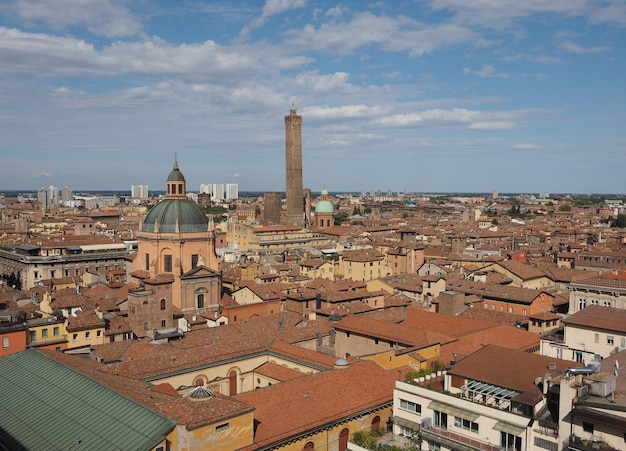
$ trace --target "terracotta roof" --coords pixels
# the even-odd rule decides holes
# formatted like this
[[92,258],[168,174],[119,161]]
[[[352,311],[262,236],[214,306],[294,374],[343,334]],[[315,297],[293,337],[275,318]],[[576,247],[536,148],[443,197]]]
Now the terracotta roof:
[[[527,405],[536,405],[543,397],[542,390],[533,383],[537,377],[543,378],[548,371],[553,377],[560,376],[568,367],[580,367],[584,365],[540,355],[489,344],[464,359],[457,362],[448,372],[451,376],[476,381],[482,382],[516,391],[520,393],[514,400]],[[556,366],[556,370],[550,372],[547,366],[553,362]]]
[[363,361],[352,365],[348,368],[328,371],[296,379],[236,396],[237,400],[255,407],[254,417],[257,424],[254,441],[257,448],[276,445],[342,419],[352,417],[355,413],[390,405],[393,399],[393,390],[397,376],[397,371],[386,371],[373,362]]
[[416,328],[405,323],[390,326],[389,323],[364,316],[348,315],[335,324],[336,329],[367,336],[374,337],[397,343],[408,347],[423,348],[438,344],[442,344],[454,341],[454,338],[438,331],[432,330],[435,328],[427,329]]
[[255,373],[275,380],[276,381],[282,382],[304,376],[305,375],[303,372],[292,369],[270,362],[266,362],[254,370]]
[[613,331],[626,334],[626,310],[622,309],[595,305],[591,305],[579,311],[564,319],[563,322],[566,326],[579,326],[585,328],[601,329],[607,331]]
[[[486,345],[495,344],[511,349],[530,352],[536,350],[540,345],[540,335],[536,333],[532,333],[523,328],[518,328],[511,324],[496,326],[460,337],[458,340],[442,346],[440,352],[441,356],[449,361],[454,360],[459,360],[477,351]],[[506,336],[506,341],[501,338]]]

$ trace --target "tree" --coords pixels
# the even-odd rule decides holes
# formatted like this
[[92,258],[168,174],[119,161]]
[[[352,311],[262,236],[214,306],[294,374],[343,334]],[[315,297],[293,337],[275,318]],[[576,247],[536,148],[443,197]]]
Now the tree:
[[499,222],[497,218],[493,218],[491,222],[493,226],[494,225],[498,225],[499,223]]
[[565,204],[560,206],[559,205],[558,211],[568,212],[571,211],[571,206],[569,204]]
[[618,214],[617,218],[610,218],[610,223],[611,227],[622,228],[626,228],[626,214]]
[[347,213],[343,212],[339,212],[333,216],[335,225],[340,225],[348,220],[348,216]]

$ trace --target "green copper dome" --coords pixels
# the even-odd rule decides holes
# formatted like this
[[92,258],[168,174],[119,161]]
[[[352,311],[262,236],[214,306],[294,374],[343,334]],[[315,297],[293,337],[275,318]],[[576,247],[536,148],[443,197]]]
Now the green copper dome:
[[150,210],[144,220],[142,227],[142,232],[156,232],[155,225],[155,221],[158,226],[158,231],[162,233],[173,233],[177,231],[176,226],[178,221],[178,232],[202,232],[208,230],[208,219],[197,204],[188,199],[166,199],[155,206]]
[[184,176],[183,175],[178,166],[177,161],[174,166],[167,179],[168,182],[175,181],[180,181],[184,182],[185,180]]
[[325,187],[321,193],[321,200],[318,201],[315,209],[315,213],[334,213],[334,207],[332,203],[328,199],[327,201],[328,195],[327,191]]

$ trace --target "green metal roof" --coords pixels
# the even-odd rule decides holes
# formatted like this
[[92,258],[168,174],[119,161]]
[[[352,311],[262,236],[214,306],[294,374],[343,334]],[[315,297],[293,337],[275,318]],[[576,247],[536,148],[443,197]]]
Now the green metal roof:
[[147,232],[155,232],[155,221],[158,225],[158,231],[164,233],[171,233],[176,232],[176,223],[178,222],[180,232],[203,232],[208,230],[208,218],[196,203],[188,199],[169,199],[161,202],[152,208],[145,217],[142,227],[142,231]]
[[3,391],[0,401],[0,443],[13,450],[67,450],[76,448],[94,450],[151,450],[175,427],[175,423],[167,418],[33,349],[32,349],[0,358],[0,385]]

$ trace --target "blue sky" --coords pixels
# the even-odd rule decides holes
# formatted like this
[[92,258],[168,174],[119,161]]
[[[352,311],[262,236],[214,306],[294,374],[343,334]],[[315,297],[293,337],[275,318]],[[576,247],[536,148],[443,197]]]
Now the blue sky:
[[626,193],[626,0],[527,0],[321,1],[303,0],[229,1],[20,0],[0,2],[0,189],[31,190],[52,184],[80,189],[129,189],[132,183],[162,190],[176,153],[190,191],[198,191],[200,183],[238,183],[240,190],[281,191],[285,189],[284,117],[294,102],[303,119],[303,172],[305,188],[334,191],[483,192]]

